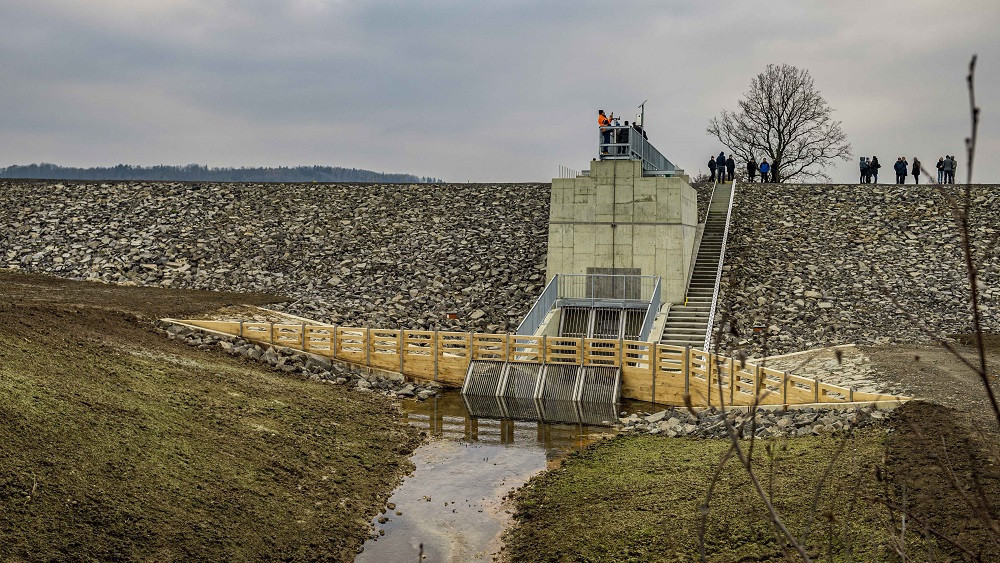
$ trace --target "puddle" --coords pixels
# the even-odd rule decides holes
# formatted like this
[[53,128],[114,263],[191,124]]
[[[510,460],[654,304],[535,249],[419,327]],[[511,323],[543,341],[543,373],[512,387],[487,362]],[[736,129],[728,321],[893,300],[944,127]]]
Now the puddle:
[[[416,561],[422,543],[425,561],[491,561],[500,547],[500,535],[512,521],[502,497],[541,471],[556,466],[564,456],[614,432],[610,427],[583,423],[604,420],[617,414],[611,406],[588,409],[569,404],[523,402],[511,403],[483,400],[467,403],[457,390],[424,402],[403,401],[409,424],[426,432],[432,438],[416,450],[411,459],[416,468],[393,493],[386,506],[395,506],[372,520],[374,529],[385,533],[367,542],[355,562]],[[631,413],[649,405],[645,403],[627,402],[619,408]],[[499,418],[506,415],[522,417],[543,415],[547,421]],[[477,416],[469,415],[470,407]]]

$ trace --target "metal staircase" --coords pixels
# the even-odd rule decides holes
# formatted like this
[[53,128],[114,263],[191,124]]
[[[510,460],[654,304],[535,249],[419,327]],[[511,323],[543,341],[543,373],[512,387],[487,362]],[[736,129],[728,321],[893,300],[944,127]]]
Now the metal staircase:
[[728,216],[731,205],[732,183],[723,183],[715,186],[696,260],[687,291],[685,303],[671,306],[664,327],[660,342],[665,345],[701,347],[705,345],[708,325],[712,317],[712,309],[725,237]]

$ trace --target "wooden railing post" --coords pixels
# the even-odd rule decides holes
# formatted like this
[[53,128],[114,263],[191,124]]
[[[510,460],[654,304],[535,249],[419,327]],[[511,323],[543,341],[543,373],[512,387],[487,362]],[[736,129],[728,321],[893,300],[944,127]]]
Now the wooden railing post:
[[239,321],[239,329],[238,336],[242,338],[244,336],[243,327],[243,321]]
[[433,334],[433,345],[432,343],[434,374],[434,380],[437,381],[439,376],[438,372],[439,370],[439,339],[438,331],[434,329]]
[[585,347],[585,338],[581,337],[579,339],[579,344],[577,350],[577,354],[578,364],[582,366],[585,364],[584,345]]
[[656,377],[659,370],[659,344],[654,343],[650,346],[652,352],[651,357],[653,364],[651,392],[651,403],[655,404],[656,381]]
[[366,366],[370,367],[371,363],[371,358],[372,348],[373,344],[371,336],[371,328],[366,326],[365,331],[365,337],[364,337],[366,352]]
[[338,346],[337,327],[334,323],[332,330],[331,345],[334,359],[338,357]]
[[691,348],[690,345],[686,345],[684,349],[682,360],[682,371],[684,379],[684,395],[687,396],[690,394],[690,352]]
[[504,347],[503,362],[511,362],[510,355],[510,340],[511,336],[509,333],[505,333],[504,338]]
[[269,324],[270,328],[269,333],[269,342],[273,347],[274,341],[274,323],[272,322],[270,323]]
[[788,376],[787,372],[782,372],[782,404],[787,406],[788,402],[787,393],[788,380]]
[[301,346],[303,351],[306,351],[306,327],[305,323],[301,323]]
[[713,354],[707,353],[706,357],[708,365],[707,376],[706,375],[707,385],[707,391],[706,398],[707,406],[711,408],[712,384],[712,378],[714,362]]
[[730,405],[732,406],[734,403],[735,377],[735,362],[733,358],[729,358],[729,385]]
[[542,334],[540,346],[540,351],[541,363],[543,366],[547,364],[547,336]]
[[404,330],[400,328],[399,333],[399,340],[398,344],[399,354],[399,371],[402,375],[404,372]]
[[820,391],[820,381],[818,378],[814,379],[814,403],[819,403]]

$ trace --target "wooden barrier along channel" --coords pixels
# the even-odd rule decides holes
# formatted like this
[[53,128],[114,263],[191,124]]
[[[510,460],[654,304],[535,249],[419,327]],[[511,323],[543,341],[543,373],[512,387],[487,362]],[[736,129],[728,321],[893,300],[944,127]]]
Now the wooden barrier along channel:
[[867,393],[772,369],[695,349],[640,341],[415,330],[394,330],[323,325],[252,322],[164,319],[171,322],[239,337],[259,343],[290,348],[363,366],[401,373],[412,378],[437,381],[447,386],[461,387],[472,359],[523,363],[621,367],[623,398],[682,406],[688,394],[694,406],[719,406],[720,392],[726,405],[744,406],[752,404],[756,396],[761,395],[760,404],[785,405],[817,403],[900,402],[909,397]]

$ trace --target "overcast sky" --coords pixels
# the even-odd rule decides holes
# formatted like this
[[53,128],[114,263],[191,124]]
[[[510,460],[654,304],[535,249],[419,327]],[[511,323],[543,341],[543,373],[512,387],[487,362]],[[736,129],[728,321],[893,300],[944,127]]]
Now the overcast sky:
[[931,164],[946,153],[958,155],[961,179],[967,163],[962,142],[969,128],[965,75],[970,55],[979,53],[977,93],[982,112],[976,181],[1000,183],[1000,39],[1000,2],[889,1],[689,2],[476,2],[292,0],[3,0],[0,25],[0,165],[46,161],[65,165],[164,164],[202,163],[214,166],[319,164],[428,175],[452,181],[548,181],[561,165],[584,169],[596,151],[596,109],[601,108],[631,117],[645,98],[649,139],[670,159],[693,175],[722,147],[704,132],[710,118],[735,105],[753,77],[769,63],[787,63],[809,69],[851,142],[855,157],[830,171],[835,181],[856,181],[858,155],[877,155],[884,164],[903,154]]

